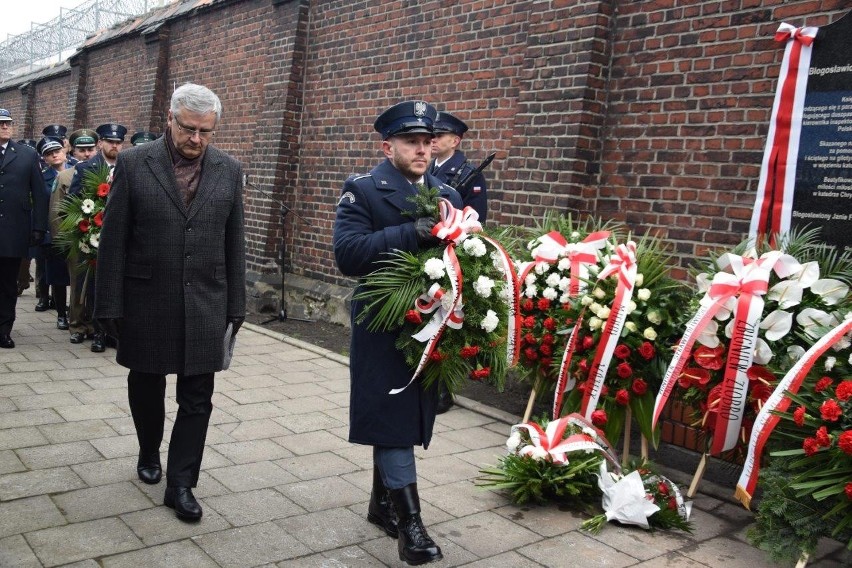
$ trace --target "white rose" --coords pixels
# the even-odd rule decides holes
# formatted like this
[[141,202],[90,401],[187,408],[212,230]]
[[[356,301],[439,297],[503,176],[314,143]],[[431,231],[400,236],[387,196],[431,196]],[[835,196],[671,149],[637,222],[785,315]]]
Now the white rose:
[[646,301],[650,298],[651,294],[650,290],[646,288],[642,288],[638,290],[637,294],[637,298],[641,301]]
[[473,284],[474,291],[481,297],[486,298],[490,297],[492,292],[492,288],[495,286],[495,282],[491,279],[485,276],[480,275],[477,279]]
[[560,272],[564,272],[569,270],[570,268],[570,260],[567,258],[563,258],[558,261],[557,268]]
[[600,318],[596,317],[591,317],[588,324],[591,330],[596,330],[602,327],[603,322]]
[[836,357],[832,356],[830,356],[825,359],[824,367],[826,371],[831,371],[834,366],[835,366],[836,362]]
[[517,449],[521,442],[521,438],[520,433],[516,431],[507,439],[506,445],[507,449],[510,453],[514,453]]
[[554,288],[548,287],[543,290],[542,295],[545,298],[550,300],[554,300],[558,297],[558,293]]
[[464,251],[474,257],[481,257],[486,254],[487,250],[483,241],[477,237],[472,237],[465,240],[462,246]]
[[637,304],[633,301],[632,300],[628,303],[627,308],[627,314],[631,313],[637,309]]
[[525,290],[524,295],[529,298],[535,298],[537,295],[537,287],[534,285],[528,285]]
[[581,304],[584,306],[590,306],[593,302],[594,304],[594,300],[591,296],[587,295],[584,295],[581,300]]
[[552,288],[556,288],[559,284],[561,277],[556,273],[552,273],[547,276],[545,281],[547,285]]
[[88,214],[92,213],[95,207],[94,201],[90,199],[84,199],[81,204],[81,209],[83,213]]
[[663,321],[659,312],[655,310],[650,310],[646,316],[649,322],[655,325],[658,325]]
[[611,313],[611,308],[604,306],[597,312],[597,316],[601,319],[604,320],[608,319],[608,318]]
[[434,257],[427,260],[424,264],[424,272],[432,279],[439,279],[445,276],[445,266],[443,260]]
[[626,321],[628,322],[625,322],[624,327],[626,329],[630,332],[636,332],[638,328],[635,322],[630,321]]
[[643,337],[651,341],[655,340],[657,337],[657,332],[651,327],[647,327],[643,332]]
[[573,231],[570,236],[571,240],[576,242],[577,241],[580,239],[580,233],[576,231]]
[[480,324],[480,327],[487,333],[491,333],[498,326],[499,320],[496,314],[493,310],[488,310],[485,317],[483,319]]
[[593,292],[594,297],[598,299],[602,299],[606,297],[606,295],[605,291],[601,289],[596,287]]
[[640,287],[641,287],[644,281],[644,277],[642,273],[638,273],[634,282],[635,286]]

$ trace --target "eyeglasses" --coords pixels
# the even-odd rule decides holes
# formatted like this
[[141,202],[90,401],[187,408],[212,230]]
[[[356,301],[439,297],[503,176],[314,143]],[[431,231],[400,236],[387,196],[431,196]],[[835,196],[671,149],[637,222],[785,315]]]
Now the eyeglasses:
[[12,121],[0,121],[0,128],[12,128]]
[[190,139],[196,135],[203,139],[209,138],[215,135],[215,131],[211,129],[193,129],[183,125],[178,121],[176,117],[173,117],[178,129],[182,134],[187,135]]

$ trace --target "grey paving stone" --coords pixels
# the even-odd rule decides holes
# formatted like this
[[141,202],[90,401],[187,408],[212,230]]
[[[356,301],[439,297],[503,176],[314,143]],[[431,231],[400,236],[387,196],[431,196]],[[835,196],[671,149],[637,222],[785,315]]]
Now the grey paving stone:
[[0,539],[0,566],[12,568],[41,568],[42,565],[30,548],[23,536],[16,535]]
[[[436,424],[440,424],[445,429],[458,430],[486,425],[493,422],[493,419],[457,406],[452,411],[439,415],[436,419]],[[504,439],[501,443],[506,442]]]
[[227,459],[236,464],[252,463],[253,462],[275,460],[293,455],[291,452],[280,445],[269,439],[262,439],[260,440],[248,440],[214,445],[215,450],[223,455]]
[[298,514],[304,513],[306,511],[294,503],[279,492],[268,488],[257,490],[211,497],[205,500],[208,506],[213,508],[217,511],[231,524],[235,526],[241,526],[261,523]]
[[299,434],[295,434],[273,439],[278,443],[285,447],[296,455],[306,455],[313,454],[341,449],[349,446],[350,443],[324,430]]
[[27,469],[15,453],[11,450],[0,450],[0,474],[12,473],[24,471]]
[[80,488],[85,486],[84,481],[66,466],[50,469],[46,469],[8,474],[0,476],[0,500],[9,500],[38,495],[67,491]]
[[621,551],[625,551],[639,560],[647,560],[679,550],[689,545],[691,540],[688,534],[680,531],[659,531],[651,532],[638,527],[619,526],[611,523],[596,535],[588,535],[602,543]]
[[315,368],[311,370],[301,370],[289,369],[290,365],[289,363],[283,363],[279,366],[281,369],[279,375],[284,383],[291,384],[316,383],[320,378],[317,373],[320,368]]
[[349,393],[344,392],[340,393],[332,393],[321,395],[321,398],[339,407],[348,407],[350,397]]
[[180,541],[157,546],[148,547],[144,549],[103,558],[101,562],[104,568],[128,568],[151,567],[186,568],[217,568],[218,564],[214,561],[190,539]]
[[90,486],[95,486],[106,485],[123,481],[128,481],[136,478],[136,471],[137,457],[134,456],[109,459],[103,459],[99,461],[82,464],[77,464],[70,467]]
[[478,474],[479,468],[460,459],[452,455],[447,456],[429,457],[421,459],[417,462],[417,466],[418,476],[428,480],[437,485],[442,485],[476,478]]
[[94,439],[90,442],[106,459],[129,456],[138,456],[139,446],[135,433],[130,435],[114,436]]
[[339,406],[335,403],[327,400],[321,397],[311,398],[285,400],[279,400],[274,403],[283,411],[280,415],[303,414],[311,412],[331,410]]
[[239,441],[246,440],[254,440],[278,437],[293,433],[273,419],[260,419],[258,420],[243,421],[235,424],[233,428],[228,433],[232,438]]
[[431,458],[444,455],[457,454],[461,455],[469,450],[461,445],[448,439],[444,438],[442,434],[434,434],[428,449],[425,449],[421,446],[415,446],[415,456],[422,459]]
[[22,353],[18,350],[13,351],[9,350],[0,352],[0,364],[7,364],[13,362],[19,362],[27,360]]
[[546,566],[563,566],[568,558],[573,564],[579,566],[616,568],[635,565],[638,559],[599,542],[580,531],[572,531],[516,550],[521,554],[530,558]]
[[383,565],[379,560],[362,549],[356,546],[350,546],[339,549],[303,557],[293,560],[279,562],[275,568],[327,568],[336,567],[359,568],[372,568]]
[[290,457],[278,460],[275,463],[300,479],[305,480],[316,479],[331,476],[339,476],[348,473],[358,471],[360,467],[332,453],[324,453],[307,456]]
[[553,537],[578,528],[583,521],[590,517],[566,507],[557,507],[552,504],[541,505],[530,503],[521,506],[511,504],[509,497],[502,492],[491,492],[503,498],[504,506],[493,510],[493,511],[517,524],[535,532],[544,537]]
[[101,568],[101,565],[93,559],[88,559],[81,561],[63,565],[58,568]]
[[[532,568],[542,566],[542,565],[532,561],[532,560],[513,551],[501,554],[473,562],[469,564],[465,564],[465,568],[492,568],[496,567],[503,568]],[[574,563],[570,566],[576,566]]]
[[116,435],[116,431],[112,428],[103,420],[86,420],[70,423],[65,422],[58,424],[44,425],[39,427],[39,431],[52,443],[60,443],[114,436]]
[[0,373],[0,385],[23,384],[28,384],[41,382],[49,380],[48,375],[44,372],[24,372],[14,373],[10,372],[8,373]]
[[99,419],[115,418],[125,416],[128,414],[112,403],[105,403],[103,404],[91,404],[61,407],[55,408],[56,412],[60,414],[64,420],[70,422]]
[[749,567],[769,565],[769,557],[765,552],[748,544],[729,538],[720,537],[700,542],[680,553],[692,560],[706,564],[710,566],[731,565],[735,563],[740,566]]
[[448,439],[470,450],[488,449],[504,447],[509,432],[501,434],[496,433],[481,426],[475,427],[449,430],[440,434],[443,438]]
[[317,511],[347,506],[369,499],[369,493],[340,478],[332,477],[289,484],[277,489],[297,504],[309,511]]
[[63,513],[69,522],[73,523],[114,516],[130,512],[153,507],[154,503],[132,483],[128,481],[114,484],[71,491],[54,496],[54,501]]
[[115,403],[126,403],[128,398],[127,387],[120,388],[102,389],[76,393],[75,396],[84,404],[90,405],[94,404]]
[[476,487],[471,479],[446,485],[442,485],[420,490],[420,498],[456,517],[461,517],[481,512],[497,509],[505,505],[506,501],[505,496]]
[[232,491],[245,491],[270,487],[295,482],[298,478],[271,462],[266,461],[207,470],[210,475]]
[[311,550],[293,537],[292,533],[271,522],[255,525],[230,529],[197,537],[194,541],[223,568],[239,568],[295,558],[309,554]]
[[330,379],[324,380],[321,384],[321,386],[332,392],[350,392],[350,379],[347,372],[347,376],[345,378],[335,379]]
[[66,520],[48,496],[41,495],[7,502],[0,502],[0,538],[8,536],[66,524]]
[[4,413],[13,412],[18,410],[18,408],[14,402],[9,398],[0,398],[0,413]]
[[8,362],[7,365],[10,371],[15,373],[20,372],[43,371],[58,369],[64,369],[63,365],[54,360],[38,360],[34,361],[26,361]]
[[0,414],[0,429],[16,428],[23,427],[64,422],[64,419],[53,409],[39,409],[37,410],[27,410]]
[[315,552],[319,552],[361,543],[374,535],[373,526],[362,517],[345,508],[336,508],[282,519],[275,522],[289,534],[293,535]]
[[95,558],[141,548],[144,544],[118,519],[110,518],[39,530],[27,534],[27,539],[41,562],[46,566],[55,566],[90,558]]
[[282,409],[271,402],[260,402],[258,403],[241,405],[229,408],[228,412],[235,418],[239,420],[253,420],[267,418],[272,418],[286,414]]
[[23,463],[30,469],[43,469],[101,460],[103,456],[87,441],[79,441],[18,449],[17,453]]
[[[123,435],[136,435],[135,427],[129,414],[127,417],[113,419],[109,419],[102,421],[112,429],[112,435],[116,434]],[[167,418],[166,421],[166,429],[170,430],[173,421]]]
[[492,512],[484,512],[427,527],[434,538],[450,540],[481,558],[509,551],[541,540],[540,536]]
[[241,405],[270,402],[286,398],[286,395],[269,388],[252,388],[254,389],[236,390],[229,390],[225,396],[234,402]]
[[[211,532],[223,530],[231,526],[218,513],[205,505],[204,500],[198,499],[203,509],[203,518],[198,522],[184,522],[178,519],[173,510],[162,505],[151,508],[124,514],[119,517],[147,546],[162,544],[168,542],[176,541]],[[195,492],[196,497],[201,497]],[[162,495],[159,502],[162,503]]]
[[[10,385],[0,385],[0,397],[23,396],[37,393],[39,392],[32,388],[33,385],[23,384],[12,384]],[[51,384],[49,383],[36,383],[39,384]]]
[[231,377],[229,380],[238,386],[245,388],[253,388],[270,387],[280,385],[281,381],[274,376],[278,373],[278,369],[274,366],[266,364],[253,363],[234,366],[231,370],[235,376]]
[[373,459],[372,452],[370,447],[356,444],[348,444],[347,446],[333,451],[334,454],[340,456],[358,466],[362,469],[368,469],[372,472],[373,464]]
[[234,400],[230,398],[226,395],[220,392],[214,392],[212,399],[213,407],[224,408],[237,404]]
[[[460,459],[474,466],[479,470],[485,467],[491,467],[497,465],[500,458],[506,456],[505,446],[492,447],[476,450],[471,450],[455,454]],[[426,451],[423,456],[427,457]],[[431,445],[429,451],[432,451]]]
[[[660,556],[632,565],[632,568],[690,568],[711,567],[712,565],[701,563],[689,558],[678,552],[674,552]],[[728,563],[727,566],[731,567],[736,566],[742,566],[738,563]],[[753,565],[751,568],[755,568]]]
[[34,392],[38,394],[43,394],[63,392],[72,392],[72,393],[88,391],[92,389],[81,380],[60,380],[58,381],[51,381],[36,383],[29,385]]
[[331,394],[333,392],[318,383],[305,383],[301,384],[284,384],[271,389],[280,394],[284,395],[282,398],[292,399]]
[[[102,372],[101,365],[97,365],[92,368],[64,368],[60,370],[51,370],[45,372],[51,380],[88,380],[92,378],[99,378],[103,376]],[[91,356],[91,359],[98,360],[98,357]]]

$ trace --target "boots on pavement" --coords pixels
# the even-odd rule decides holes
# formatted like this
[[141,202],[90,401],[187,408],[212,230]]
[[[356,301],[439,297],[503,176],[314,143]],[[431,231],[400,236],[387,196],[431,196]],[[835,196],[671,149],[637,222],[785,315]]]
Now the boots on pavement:
[[398,523],[396,513],[390,499],[388,490],[384,485],[379,472],[378,467],[374,465],[373,472],[373,481],[369,505],[367,518],[369,522],[382,528],[387,535],[397,539],[398,533]]
[[410,565],[419,565],[435,561],[441,560],[443,556],[440,549],[429,536],[422,522],[420,514],[421,510],[416,482],[400,489],[390,490],[390,496],[398,517],[398,546],[399,558]]

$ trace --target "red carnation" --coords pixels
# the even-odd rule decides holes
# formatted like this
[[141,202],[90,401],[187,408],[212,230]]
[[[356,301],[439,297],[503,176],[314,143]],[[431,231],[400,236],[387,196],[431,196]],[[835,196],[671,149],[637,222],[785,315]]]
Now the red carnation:
[[537,308],[541,311],[546,311],[550,308],[551,304],[551,303],[550,299],[544,298],[539,298],[537,302]]
[[83,233],[85,233],[89,231],[90,227],[90,222],[86,219],[82,219],[78,224],[78,230]]
[[429,360],[436,362],[440,362],[447,358],[447,356],[439,351],[435,349],[429,356]]
[[526,312],[528,312],[532,311],[535,307],[535,305],[532,299],[528,298],[525,298],[521,303],[521,309]]
[[837,443],[838,447],[845,453],[848,455],[852,455],[852,430],[847,430],[839,435]]
[[103,223],[103,215],[104,215],[103,211],[99,211],[93,218],[93,222],[97,227],[101,227]]
[[530,345],[536,345],[537,341],[534,334],[529,332],[525,334],[523,338],[525,343],[529,344]]
[[793,419],[795,424],[800,427],[804,425],[805,414],[806,410],[804,406],[799,406],[793,413]]
[[583,339],[582,343],[582,347],[584,350],[588,350],[594,346],[594,338],[591,336],[585,336]]
[[844,380],[837,386],[835,392],[837,398],[841,401],[845,401],[849,400],[852,395],[852,380]]
[[712,349],[703,345],[698,347],[693,354],[693,358],[698,365],[706,369],[715,370],[719,370],[723,367],[724,363],[722,356],[724,353],[724,346],[720,345]]
[[524,351],[524,355],[528,361],[533,361],[537,360],[538,356],[537,350],[531,347],[527,347]]
[[651,360],[655,355],[656,351],[652,343],[645,341],[647,342],[643,342],[638,351],[641,357],[647,360]]
[[815,437],[817,444],[821,447],[831,447],[831,439],[825,426],[821,426],[816,432]]
[[462,358],[471,358],[476,357],[480,350],[479,346],[466,346],[460,349],[460,354]]
[[647,382],[640,378],[636,378],[632,384],[631,389],[635,395],[639,396],[643,396],[647,392],[648,386]]
[[834,399],[829,399],[822,404],[820,408],[820,414],[824,421],[834,422],[838,420],[842,414],[842,409]]
[[578,369],[584,373],[584,374],[588,372],[589,368],[587,359],[581,359],[579,363],[578,364]]
[[543,369],[547,369],[551,366],[553,361],[552,357],[542,357],[539,362],[540,367]]
[[534,328],[535,324],[535,318],[532,316],[528,316],[523,319],[523,327],[530,329]]
[[852,482],[845,484],[845,490],[844,490],[847,497],[847,499],[852,500]]
[[626,362],[622,362],[617,366],[616,371],[618,376],[623,379],[627,379],[631,377],[633,373],[631,366]]
[[598,409],[593,412],[591,418],[593,425],[600,427],[604,426],[608,419],[606,412],[602,409]]
[[555,321],[553,317],[549,317],[544,320],[542,325],[546,329],[550,331],[555,331],[557,326]]
[[417,310],[410,310],[406,312],[405,319],[407,322],[418,325],[422,323],[422,318],[420,314]]
[[816,439],[810,437],[803,440],[803,448],[807,456],[811,456],[817,453],[819,449],[819,446]]
[[552,335],[554,334],[546,333],[542,336],[541,341],[541,343],[545,345],[553,345],[555,342],[555,337]]
[[822,392],[828,388],[833,384],[833,380],[830,377],[824,376],[818,380],[814,388],[814,392],[818,393]]
[[97,193],[98,197],[102,198],[107,196],[110,190],[110,184],[106,183],[102,183],[98,185],[97,189]]
[[485,367],[471,371],[470,375],[472,379],[476,381],[480,381],[485,378],[487,378],[490,374],[490,367]]
[[615,357],[621,359],[625,359],[629,358],[631,354],[631,350],[628,346],[623,344],[620,344],[615,347],[614,353]]
[[539,348],[540,353],[545,356],[550,356],[553,354],[553,350],[551,346],[551,345],[546,344],[542,344]]
[[616,403],[622,406],[626,406],[629,402],[630,397],[629,392],[625,389],[621,389],[616,392],[615,399]]

